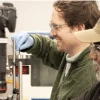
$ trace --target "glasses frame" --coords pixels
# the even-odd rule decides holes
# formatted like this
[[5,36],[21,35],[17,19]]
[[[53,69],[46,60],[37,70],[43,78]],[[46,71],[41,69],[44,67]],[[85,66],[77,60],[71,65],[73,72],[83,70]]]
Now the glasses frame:
[[58,30],[64,26],[68,25],[66,24],[62,24],[58,25],[54,23],[49,23],[50,28],[53,29]]
[[100,45],[98,44],[91,43],[90,46],[91,50],[100,52]]

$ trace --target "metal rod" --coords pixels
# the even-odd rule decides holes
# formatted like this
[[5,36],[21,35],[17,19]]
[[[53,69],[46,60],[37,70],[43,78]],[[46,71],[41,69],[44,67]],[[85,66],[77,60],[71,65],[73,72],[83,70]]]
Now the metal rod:
[[15,53],[16,55],[15,51],[16,53],[15,48],[15,38],[13,41],[13,89],[15,89],[15,84],[16,80],[15,75],[16,77],[15,73],[16,75],[15,70]]
[[22,100],[23,95],[22,90],[22,66],[23,68],[22,64],[23,65],[21,61],[19,61],[19,68],[18,66],[19,74],[19,100]]

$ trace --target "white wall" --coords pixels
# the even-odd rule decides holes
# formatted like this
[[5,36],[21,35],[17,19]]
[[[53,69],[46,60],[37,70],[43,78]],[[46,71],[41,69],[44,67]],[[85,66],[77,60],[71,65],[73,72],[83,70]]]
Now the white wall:
[[17,22],[16,31],[25,30],[33,30],[31,31],[36,30],[49,30],[49,23],[51,14],[52,6],[52,1],[18,1],[14,2],[15,7],[16,5],[17,11],[17,17],[18,15]]

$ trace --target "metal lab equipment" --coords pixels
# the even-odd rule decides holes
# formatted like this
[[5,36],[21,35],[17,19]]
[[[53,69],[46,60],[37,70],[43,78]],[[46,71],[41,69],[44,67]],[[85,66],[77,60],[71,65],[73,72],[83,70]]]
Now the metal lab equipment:
[[[22,93],[23,89],[22,87],[23,87],[22,83],[23,85],[22,79],[23,81],[22,77],[23,78],[23,64],[25,64],[24,62],[25,60],[30,61],[29,57],[30,59],[30,55],[28,56],[29,55],[24,56],[26,55],[21,55],[20,52],[17,56],[16,54],[15,45],[15,39],[13,42],[13,55],[8,57],[9,58],[9,62],[13,63],[12,64],[12,68],[11,66],[10,68],[12,72],[12,76],[14,76],[12,78],[13,82],[13,86],[12,99],[10,100],[22,100],[23,98],[23,91]],[[16,80],[17,82],[18,80],[18,87],[16,87],[15,83],[16,85]],[[18,75],[18,76],[17,80],[16,79],[16,75]],[[25,58],[28,57],[28,59]],[[26,70],[28,70],[27,68]],[[24,65],[25,66],[27,65]]]
[[13,4],[11,3],[3,3],[2,7],[1,5],[0,8],[0,100],[6,100],[7,98],[6,94],[7,86],[5,77],[6,75],[6,60],[7,56],[6,51],[7,53],[6,48],[6,44],[8,43],[8,39],[6,38],[5,31],[5,27],[6,29],[7,27],[10,32],[14,32],[15,31],[16,21],[16,10]]
[[[13,55],[9,55],[8,57],[10,66],[11,65],[13,61],[13,63],[15,67],[15,71],[14,72],[16,73],[12,74],[12,75],[16,76],[15,81],[14,85],[15,83],[16,85],[16,81],[17,82],[22,85],[17,86],[18,87],[17,89],[22,92],[19,92],[17,96],[17,97],[15,96],[17,95],[13,96],[16,98],[20,95],[20,96],[22,99],[23,100],[49,100],[50,98],[52,88],[54,81],[56,77],[57,71],[52,68],[48,67],[50,66],[45,66],[42,61],[41,59],[37,58],[33,55],[25,53],[20,52],[16,52],[16,56],[15,53]],[[48,37],[49,32],[33,32],[29,34],[33,34],[37,34],[46,35],[46,33]],[[22,69],[21,73],[18,71],[20,65],[19,64],[20,60],[22,62],[21,67],[21,71]],[[15,55],[15,60],[13,60],[13,56]],[[22,78],[19,78],[19,74],[21,74],[21,77]],[[10,67],[13,68],[13,67],[14,66]],[[16,86],[14,87],[15,89],[16,87]],[[13,47],[15,48],[14,45]],[[20,100],[20,98],[18,99]],[[19,80],[20,79],[22,80]]]

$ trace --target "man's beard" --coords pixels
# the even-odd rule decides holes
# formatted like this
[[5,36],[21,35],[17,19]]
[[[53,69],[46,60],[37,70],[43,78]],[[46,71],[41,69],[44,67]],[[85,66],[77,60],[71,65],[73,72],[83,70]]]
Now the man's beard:
[[100,68],[96,73],[96,77],[99,82],[100,80]]
[[96,75],[97,80],[100,81],[100,64],[96,63],[98,62],[93,61],[94,67],[95,67]]

